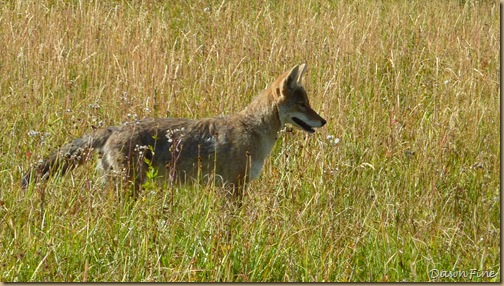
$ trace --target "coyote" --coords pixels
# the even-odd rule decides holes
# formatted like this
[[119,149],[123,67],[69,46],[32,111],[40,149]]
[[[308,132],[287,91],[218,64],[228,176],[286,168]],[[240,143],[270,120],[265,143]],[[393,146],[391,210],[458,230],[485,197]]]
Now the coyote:
[[109,177],[117,177],[134,186],[134,194],[139,193],[150,167],[158,171],[158,177],[182,184],[196,181],[200,179],[219,178],[224,185],[231,186],[231,194],[236,195],[247,182],[258,177],[266,158],[272,150],[280,130],[288,123],[309,133],[315,133],[314,127],[323,127],[327,122],[311,108],[306,92],[300,82],[306,68],[306,64],[300,64],[280,76],[266,89],[256,97],[252,101],[244,110],[228,116],[198,119],[200,120],[168,118],[144,119],[94,131],[63,146],[22,177],[22,187],[28,186],[31,179],[46,179],[54,173],[63,174],[89,160],[93,151],[97,150],[101,158],[97,166]]

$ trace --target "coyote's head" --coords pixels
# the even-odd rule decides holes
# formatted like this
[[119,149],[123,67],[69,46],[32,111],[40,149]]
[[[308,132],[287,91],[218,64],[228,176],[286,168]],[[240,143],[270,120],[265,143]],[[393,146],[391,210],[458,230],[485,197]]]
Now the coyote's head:
[[286,123],[289,123],[309,133],[313,133],[316,131],[312,128],[321,127],[326,124],[326,120],[311,108],[307,94],[301,83],[301,79],[307,65],[301,64],[294,67],[279,78],[277,82],[278,85],[275,90],[278,101],[277,103],[280,121],[282,126]]

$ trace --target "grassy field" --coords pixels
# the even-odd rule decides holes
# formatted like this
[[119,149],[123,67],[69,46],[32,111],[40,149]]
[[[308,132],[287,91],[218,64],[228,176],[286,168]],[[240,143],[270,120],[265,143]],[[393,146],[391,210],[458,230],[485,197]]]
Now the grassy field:
[[[291,1],[168,1],[12,1],[1,1],[0,24],[0,281],[500,281],[500,215],[499,4],[495,1]],[[228,204],[218,190],[212,186],[170,187],[149,184],[137,201],[121,200],[113,187],[103,187],[92,163],[67,176],[51,178],[46,184],[35,184],[23,191],[20,186],[21,175],[33,164],[59,146],[99,126],[115,125],[141,117],[204,117],[237,112],[281,73],[302,61],[308,65],[304,83],[314,108],[329,122],[312,136],[299,130],[281,135],[259,178],[252,183],[240,209]]]

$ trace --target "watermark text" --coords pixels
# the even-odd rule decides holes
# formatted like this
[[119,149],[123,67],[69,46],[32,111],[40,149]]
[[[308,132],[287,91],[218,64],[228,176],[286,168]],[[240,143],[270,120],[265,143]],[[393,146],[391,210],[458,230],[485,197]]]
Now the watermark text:
[[470,280],[474,279],[489,278],[495,278],[498,274],[498,272],[491,270],[480,270],[476,269],[464,270],[443,270],[433,269],[429,271],[429,275],[431,279],[451,278],[455,279],[458,278],[462,278]]

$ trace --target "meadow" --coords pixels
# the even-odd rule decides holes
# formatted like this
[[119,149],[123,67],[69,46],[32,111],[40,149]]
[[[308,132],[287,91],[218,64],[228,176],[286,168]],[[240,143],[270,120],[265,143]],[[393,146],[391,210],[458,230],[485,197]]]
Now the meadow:
[[[0,281],[341,281],[473,281],[500,281],[500,165],[499,4],[495,1],[267,1],[112,1],[14,0],[0,3]],[[300,63],[308,63],[304,83],[314,109],[329,122],[311,136],[300,130],[282,133],[259,178],[251,183],[240,208],[230,204],[213,185],[180,187],[161,185],[148,181],[138,200],[123,200],[114,186],[104,187],[93,164],[86,165],[63,177],[57,176],[23,190],[20,184],[22,174],[57,147],[94,129],[147,117],[181,117],[198,118],[236,113],[283,72]]]

